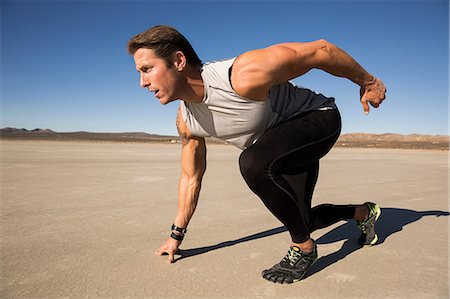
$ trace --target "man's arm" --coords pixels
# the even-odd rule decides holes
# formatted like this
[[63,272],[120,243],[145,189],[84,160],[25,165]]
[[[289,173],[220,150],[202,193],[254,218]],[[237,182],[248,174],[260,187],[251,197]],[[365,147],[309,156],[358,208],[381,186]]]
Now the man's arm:
[[[178,131],[182,142],[181,170],[181,176],[178,188],[178,209],[174,224],[179,227],[186,228],[192,217],[195,211],[198,200],[203,175],[206,169],[206,147],[204,138],[193,136],[189,131],[182,117],[180,108],[179,108],[176,122]],[[156,251],[157,256],[166,253],[169,255],[169,263],[174,262],[174,254],[177,250],[181,242],[169,237],[167,241]]]
[[204,138],[193,136],[189,131],[181,115],[181,110],[179,108],[177,118],[177,127],[182,143],[181,169],[182,168],[181,176],[178,188],[178,212],[174,224],[180,227],[186,228],[195,210],[197,203],[201,186],[201,182],[206,169],[206,147]]
[[263,100],[267,99],[269,89],[274,85],[279,84],[300,76],[306,73],[312,69],[320,69],[329,73],[335,76],[347,78],[357,84],[361,87],[361,100],[365,112],[369,111],[368,102],[374,107],[378,107],[380,103],[384,100],[386,89],[381,81],[370,74],[349,55],[338,47],[324,40],[318,40],[313,42],[301,43],[286,43],[274,45],[266,48],[247,52],[239,56],[235,61],[233,65],[233,71],[231,79],[233,87],[240,95],[257,100]]

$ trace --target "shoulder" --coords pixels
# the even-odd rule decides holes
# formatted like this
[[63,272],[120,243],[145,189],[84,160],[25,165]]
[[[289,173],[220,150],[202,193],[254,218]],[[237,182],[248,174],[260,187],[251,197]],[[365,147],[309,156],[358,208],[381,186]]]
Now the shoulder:
[[269,59],[271,59],[267,49],[258,49],[243,53],[237,57],[233,64],[230,76],[231,84],[236,93],[243,97],[255,100],[266,100],[268,92],[271,86],[270,71],[266,64]]
[[178,109],[178,111],[176,119],[176,125],[178,133],[181,139],[183,145],[189,143],[189,141],[193,139],[196,140],[204,140],[204,138],[203,137],[199,137],[192,134],[187,126],[182,114],[181,108],[181,104]]

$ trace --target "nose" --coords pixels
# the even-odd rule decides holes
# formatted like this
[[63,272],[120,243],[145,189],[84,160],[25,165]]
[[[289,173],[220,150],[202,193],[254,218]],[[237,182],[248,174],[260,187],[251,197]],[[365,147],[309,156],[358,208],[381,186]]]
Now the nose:
[[140,86],[143,88],[148,88],[146,87],[150,86],[150,82],[146,76],[145,74],[141,73],[140,76]]

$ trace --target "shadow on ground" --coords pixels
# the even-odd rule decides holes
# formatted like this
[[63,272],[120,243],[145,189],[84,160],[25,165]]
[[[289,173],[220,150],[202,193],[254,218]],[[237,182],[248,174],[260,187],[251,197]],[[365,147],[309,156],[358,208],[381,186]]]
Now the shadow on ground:
[[[304,278],[311,276],[316,273],[344,258],[362,247],[358,244],[357,239],[360,233],[356,226],[356,222],[352,220],[341,225],[330,231],[316,240],[318,244],[327,244],[345,240],[341,248],[337,251],[325,256],[319,258],[315,264],[313,265]],[[450,212],[440,211],[418,211],[396,208],[382,208],[382,213],[376,224],[376,231],[379,239],[378,240],[377,245],[384,243],[386,239],[392,235],[401,231],[404,226],[422,219],[422,217],[431,216],[439,217],[444,216],[449,216]]]
[[[344,258],[353,252],[361,248],[357,241],[360,233],[354,220],[350,220],[328,232],[316,240],[317,244],[327,244],[336,242],[346,240],[341,248],[337,251],[326,256],[320,257],[307,274],[305,278],[318,272]],[[401,231],[404,226],[417,221],[427,216],[433,216],[438,217],[450,215],[450,213],[445,211],[416,211],[407,209],[395,208],[382,208],[382,213],[376,225],[376,231],[379,238],[377,245],[384,243],[387,238]],[[282,233],[288,231],[283,226],[258,233],[234,240],[224,242],[214,245],[190,249],[178,250],[178,256],[175,261],[202,254],[215,250],[236,245],[237,244],[262,238]]]

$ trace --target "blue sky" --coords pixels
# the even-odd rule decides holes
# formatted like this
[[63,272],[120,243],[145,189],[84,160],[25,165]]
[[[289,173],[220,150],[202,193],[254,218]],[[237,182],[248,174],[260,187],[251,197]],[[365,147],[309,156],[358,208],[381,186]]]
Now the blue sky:
[[176,135],[175,119],[178,102],[162,107],[149,92],[139,87],[139,80],[132,58],[126,53],[126,42],[134,35],[157,24],[173,25],[190,40],[202,60],[207,61],[232,57],[249,50],[287,41],[308,41],[323,38],[339,46],[352,56],[370,72],[383,80],[388,90],[387,99],[380,108],[365,116],[359,101],[359,87],[347,80],[315,70],[293,81],[297,84],[335,98],[343,117],[343,132],[396,133],[448,134],[449,5],[447,0],[414,1],[160,1],[3,1],[1,7],[1,127],[48,128],[57,131],[127,132],[132,131]]

